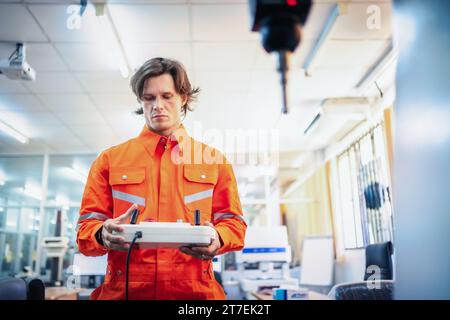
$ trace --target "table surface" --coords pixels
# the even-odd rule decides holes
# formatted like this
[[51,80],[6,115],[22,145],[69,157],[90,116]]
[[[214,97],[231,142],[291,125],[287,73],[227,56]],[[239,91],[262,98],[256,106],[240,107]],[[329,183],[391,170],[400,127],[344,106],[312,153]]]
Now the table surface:
[[[307,300],[330,300],[330,298],[326,295],[318,293],[313,291],[309,291],[309,296]],[[273,298],[272,293],[261,292],[261,293],[254,292],[250,293],[257,298],[259,300],[273,300]]]
[[[80,288],[73,289],[69,289],[65,287],[49,287],[45,289],[45,296],[46,300],[77,300],[78,296],[80,292],[86,291],[86,289]],[[330,300],[330,298],[326,295],[321,294],[313,291],[309,291],[309,296],[307,300]],[[250,293],[259,300],[273,300],[272,293],[262,292],[259,293],[255,292]]]
[[79,293],[86,290],[82,288],[70,289],[66,287],[49,287],[45,289],[45,299],[48,300],[77,300],[78,296],[78,292]]

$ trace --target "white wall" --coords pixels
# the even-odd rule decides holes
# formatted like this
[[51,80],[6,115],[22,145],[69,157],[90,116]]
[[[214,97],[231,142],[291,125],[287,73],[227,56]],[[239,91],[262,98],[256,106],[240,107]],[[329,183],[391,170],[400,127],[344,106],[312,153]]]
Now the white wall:
[[[450,75],[450,61],[447,57],[450,51],[449,22],[450,1],[445,0],[439,1],[395,1],[396,23],[400,32],[397,38],[401,44],[397,76],[397,101],[394,178],[394,217],[396,260],[396,280],[395,295],[396,299],[450,299],[450,217],[449,213],[450,201],[449,193],[450,187],[450,93],[449,89]],[[411,33],[410,37],[405,36],[408,29]]]

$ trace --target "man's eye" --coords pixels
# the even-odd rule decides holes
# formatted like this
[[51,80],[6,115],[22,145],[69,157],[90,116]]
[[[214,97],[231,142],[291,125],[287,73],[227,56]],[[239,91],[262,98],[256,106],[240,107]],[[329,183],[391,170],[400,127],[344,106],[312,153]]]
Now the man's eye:
[[167,95],[163,97],[166,99],[171,99],[172,97],[172,95]]

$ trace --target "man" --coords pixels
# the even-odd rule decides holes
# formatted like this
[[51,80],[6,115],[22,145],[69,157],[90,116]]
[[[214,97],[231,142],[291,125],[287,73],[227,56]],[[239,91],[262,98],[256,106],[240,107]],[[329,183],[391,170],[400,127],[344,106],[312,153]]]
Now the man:
[[162,58],[155,58],[146,62],[136,71],[131,80],[132,89],[142,106],[138,113],[143,113],[146,123],[139,136],[101,153],[92,165],[83,196],[78,224],[77,242],[80,252],[89,256],[108,255],[108,265],[104,283],[92,293],[91,299],[123,299],[125,295],[125,261],[129,246],[121,236],[113,235],[113,231],[122,232],[121,224],[129,222],[132,211],[137,208],[139,212],[137,223],[142,221],[175,222],[181,220],[194,224],[194,211],[200,210],[202,224],[213,227],[216,231],[216,236],[208,247],[200,247],[173,249],[132,249],[129,270],[129,299],[225,299],[224,291],[215,279],[212,268],[212,258],[219,254],[242,249],[246,227],[243,217],[235,179],[231,165],[226,162],[218,151],[189,137],[180,120],[200,90],[192,88],[185,70],[179,62]]

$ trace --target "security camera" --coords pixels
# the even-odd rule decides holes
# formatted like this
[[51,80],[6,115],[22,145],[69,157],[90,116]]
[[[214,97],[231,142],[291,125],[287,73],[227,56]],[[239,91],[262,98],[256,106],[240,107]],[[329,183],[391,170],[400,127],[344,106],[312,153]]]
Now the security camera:
[[8,59],[0,60],[0,74],[4,74],[8,78],[14,80],[19,80],[34,81],[36,77],[36,72],[28,63],[25,59],[26,55],[25,52],[26,48],[22,43],[18,43],[15,50]]
[[288,111],[287,94],[286,90],[288,65],[288,55],[294,52],[301,40],[301,28],[306,22],[311,6],[311,0],[249,0],[250,13],[251,17],[251,30],[255,32],[260,32],[262,44],[267,53],[277,52],[278,56],[278,66],[277,70],[280,72],[283,98],[283,105],[282,112],[286,114]]

